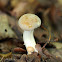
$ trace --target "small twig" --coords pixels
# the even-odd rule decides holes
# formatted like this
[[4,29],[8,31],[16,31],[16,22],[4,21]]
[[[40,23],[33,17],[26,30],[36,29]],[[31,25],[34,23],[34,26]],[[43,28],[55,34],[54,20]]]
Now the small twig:
[[46,47],[45,46],[51,41],[47,41],[43,46],[42,49]]
[[46,47],[45,46],[49,43],[51,39],[51,35],[50,34],[49,39],[44,45],[42,48],[42,49]]

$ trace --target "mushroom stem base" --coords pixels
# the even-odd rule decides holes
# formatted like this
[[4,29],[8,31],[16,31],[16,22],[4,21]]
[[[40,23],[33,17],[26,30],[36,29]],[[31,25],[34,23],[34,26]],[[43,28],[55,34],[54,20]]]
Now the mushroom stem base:
[[[24,31],[23,35],[24,45],[26,46],[26,50],[28,47],[32,47],[36,53],[37,52],[38,52],[35,47],[36,43],[34,38],[33,33],[34,30],[30,31]],[[29,50],[27,50],[27,51],[28,51]]]

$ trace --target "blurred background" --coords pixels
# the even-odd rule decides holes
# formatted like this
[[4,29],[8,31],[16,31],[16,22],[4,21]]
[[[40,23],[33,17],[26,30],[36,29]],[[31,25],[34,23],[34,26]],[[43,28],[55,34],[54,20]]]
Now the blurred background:
[[18,21],[21,16],[27,13],[32,13],[37,15],[41,20],[41,26],[39,28],[35,29],[34,34],[34,35],[36,42],[37,43],[41,44],[42,47],[46,42],[50,41],[49,42],[46,47],[47,48],[52,48],[48,50],[51,52],[49,53],[53,53],[52,54],[56,52],[56,54],[53,54],[59,56],[61,59],[62,57],[62,52],[61,54],[62,50],[62,0],[0,0],[0,50],[1,54],[3,52],[9,52],[11,49],[11,52],[14,48],[19,47],[26,49],[25,48],[23,45],[23,31],[18,25]]

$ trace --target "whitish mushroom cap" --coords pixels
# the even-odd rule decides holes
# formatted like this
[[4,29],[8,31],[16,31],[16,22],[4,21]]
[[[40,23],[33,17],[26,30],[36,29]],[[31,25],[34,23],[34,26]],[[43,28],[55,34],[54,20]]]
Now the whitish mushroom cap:
[[37,15],[31,14],[23,14],[25,15],[21,16],[18,23],[21,29],[24,30],[32,30],[40,26],[41,25],[41,21],[39,17]]

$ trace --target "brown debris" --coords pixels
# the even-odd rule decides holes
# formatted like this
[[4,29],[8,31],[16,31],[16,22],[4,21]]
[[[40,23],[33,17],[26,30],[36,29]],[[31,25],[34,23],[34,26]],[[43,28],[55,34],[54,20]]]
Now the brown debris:
[[27,51],[21,48],[14,48],[14,52],[25,52]]
[[17,18],[24,14],[25,12],[26,14],[27,4],[26,2],[20,2],[12,11],[11,13],[13,17],[14,16]]
[[[37,7],[39,6],[39,3],[37,1],[34,1],[31,3],[31,2],[21,2],[11,11],[11,15],[17,18],[19,18],[22,15],[26,13],[35,13],[34,11],[36,10]],[[35,5],[33,6],[33,4]],[[34,3],[35,3],[35,4]]]
[[22,56],[20,60],[20,62],[41,62],[39,57],[36,55],[38,54],[34,55],[36,54],[26,55],[25,54],[23,55]]
[[43,61],[49,62],[49,60],[52,62],[59,62],[60,61],[61,62],[62,60],[61,61],[60,57],[57,57],[52,54],[49,53],[47,49],[43,48],[41,48],[40,44],[36,44],[36,48],[38,51],[38,52],[40,55]]
[[3,8],[7,5],[9,0],[0,0],[0,8]]

